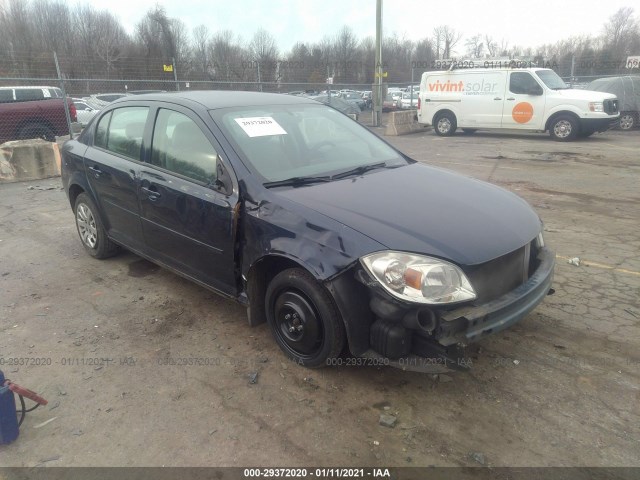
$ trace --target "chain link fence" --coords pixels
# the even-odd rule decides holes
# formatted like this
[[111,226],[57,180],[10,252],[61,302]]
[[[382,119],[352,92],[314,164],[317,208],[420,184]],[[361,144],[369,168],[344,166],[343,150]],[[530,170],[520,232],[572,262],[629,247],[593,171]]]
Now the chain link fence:
[[[330,95],[338,95],[341,90],[372,91],[374,64],[356,61],[328,62],[312,60],[235,61],[222,64],[205,62],[200,65],[193,59],[188,60],[138,57],[128,58],[110,54],[108,48],[99,55],[77,55],[57,58],[56,53],[0,52],[0,143],[17,139],[40,138],[51,140],[79,131],[99,110],[115,99],[125,95],[162,91],[213,90],[236,90],[315,95],[329,91]],[[635,70],[630,70],[626,59],[603,60],[600,56],[565,57],[557,59],[530,58],[525,60],[515,60],[515,66],[538,66],[552,68],[568,83],[577,88],[585,88],[590,81],[605,76],[627,75]],[[415,59],[405,62],[393,71],[387,71],[387,66],[383,65],[385,88],[408,89],[411,93],[419,83],[423,72],[449,68],[452,64],[449,60]],[[495,59],[475,59],[462,61],[459,66],[470,68],[497,68],[514,64],[514,60],[505,58],[499,61]],[[359,106],[367,110],[371,104],[369,100]]]

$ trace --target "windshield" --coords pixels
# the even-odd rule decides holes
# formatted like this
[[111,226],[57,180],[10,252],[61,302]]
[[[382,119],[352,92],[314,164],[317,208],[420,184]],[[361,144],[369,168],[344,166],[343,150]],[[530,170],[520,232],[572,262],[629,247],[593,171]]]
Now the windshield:
[[408,164],[401,155],[364,127],[332,108],[322,105],[301,104],[217,109],[209,113],[223,131],[247,166],[268,182],[283,180],[295,177],[330,175],[361,166],[385,162],[385,166],[396,166]]
[[561,78],[552,70],[539,70],[535,72],[539,78],[543,81],[546,86],[554,90],[563,89],[567,89],[569,88]]

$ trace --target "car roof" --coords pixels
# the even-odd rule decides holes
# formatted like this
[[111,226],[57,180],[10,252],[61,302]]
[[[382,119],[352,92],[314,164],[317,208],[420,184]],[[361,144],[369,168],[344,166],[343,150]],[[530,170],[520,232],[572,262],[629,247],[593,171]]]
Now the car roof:
[[239,91],[213,91],[201,91],[173,92],[137,95],[133,97],[126,97],[116,100],[113,104],[123,104],[140,101],[165,101],[173,103],[183,104],[197,103],[208,109],[214,109],[232,107],[293,104],[316,103],[308,98],[299,96],[274,93],[270,93]]

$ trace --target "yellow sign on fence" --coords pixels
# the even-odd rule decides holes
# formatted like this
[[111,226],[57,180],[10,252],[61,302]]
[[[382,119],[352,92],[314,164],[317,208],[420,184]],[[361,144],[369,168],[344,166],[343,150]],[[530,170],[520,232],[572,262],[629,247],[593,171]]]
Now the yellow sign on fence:
[[173,72],[173,65],[171,64],[169,65],[163,65],[163,68],[164,72]]
[[376,72],[375,75],[376,79],[377,77],[381,77],[386,78],[388,76],[388,72],[384,72],[380,73]]

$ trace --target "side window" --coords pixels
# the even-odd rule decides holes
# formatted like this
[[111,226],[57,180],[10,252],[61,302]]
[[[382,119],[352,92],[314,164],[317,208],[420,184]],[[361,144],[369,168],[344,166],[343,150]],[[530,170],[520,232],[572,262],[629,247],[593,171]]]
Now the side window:
[[136,160],[140,160],[141,149],[144,130],[149,110],[149,107],[124,107],[112,111],[111,120],[108,131],[107,142],[106,148],[111,151],[131,158]]
[[510,76],[510,80],[509,89],[512,93],[519,94],[530,94],[534,89],[536,90],[540,88],[538,84],[529,73],[525,72],[512,72]]
[[195,122],[186,115],[167,109],[160,109],[156,119],[153,136],[151,163],[157,166],[200,182],[209,184],[214,182],[216,178],[217,153],[207,138]]
[[0,91],[0,103],[3,103],[14,102],[13,91],[12,89],[3,89],[1,90]]
[[96,128],[94,139],[94,146],[104,148],[106,148],[107,142],[107,134],[110,120],[111,116],[111,111],[101,118]]
[[42,89],[28,89],[16,89],[15,91],[16,101],[28,101],[41,100],[45,98]]

